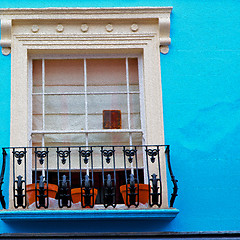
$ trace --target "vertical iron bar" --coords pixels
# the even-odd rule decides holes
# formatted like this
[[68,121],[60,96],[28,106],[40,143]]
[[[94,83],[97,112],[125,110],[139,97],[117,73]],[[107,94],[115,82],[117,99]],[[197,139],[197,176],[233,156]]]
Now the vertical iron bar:
[[138,188],[137,186],[137,204],[135,206],[137,207],[139,204],[139,177],[138,170],[137,155],[137,148],[135,145],[135,154],[136,168],[137,183]]
[[104,168],[103,153],[103,146],[101,146],[101,154],[102,168],[102,175],[103,189],[103,199],[104,205],[106,208],[105,190],[106,191],[105,185],[104,172]]
[[94,180],[93,165],[93,150],[92,149],[94,148],[90,147],[91,155],[90,154],[91,158],[91,164],[92,178],[92,195],[90,192],[90,197],[91,195],[90,199],[92,199],[92,205],[90,200],[90,207],[93,208],[94,204]]
[[37,208],[37,188],[38,190],[37,185],[37,147],[35,147],[35,204]]
[[47,163],[46,164],[47,166],[46,177],[45,181],[46,179],[47,189],[47,209],[49,206],[49,199],[48,184],[48,156],[49,150],[48,152],[49,148],[47,147],[46,147],[46,151],[47,155],[46,157]]
[[114,199],[113,206],[115,209],[116,205],[116,175],[115,160],[115,151],[114,146],[112,147],[113,153],[113,159],[114,173]]
[[127,173],[126,166],[126,161],[125,150],[125,146],[123,146],[124,161],[124,165],[125,175],[126,189],[126,203],[129,208],[130,206],[128,203],[129,194],[128,193],[128,185],[127,187],[128,183]]
[[169,145],[167,145],[167,147],[165,151],[166,155],[167,155],[167,159],[169,171],[171,177],[171,181],[172,181],[174,186],[173,189],[173,193],[171,194],[172,196],[170,200],[170,207],[173,207],[174,201],[175,203],[175,198],[179,195],[177,194],[178,190],[178,186],[177,184],[178,180],[176,180],[172,170],[170,159],[170,152]]
[[17,208],[15,196],[16,195],[15,192],[16,192],[15,187],[16,183],[15,185],[15,179],[16,181],[15,176],[15,149],[14,147],[12,152],[13,154],[13,195],[14,203],[14,207]]
[[60,187],[61,187],[60,184],[59,167],[59,147],[57,147],[57,169],[58,183],[58,204],[60,208],[60,193],[59,195]]
[[27,204],[27,202],[26,195],[27,197],[26,192],[26,184],[27,180],[26,169],[26,160],[27,162],[26,155],[27,155],[26,146],[24,149],[24,172],[25,176],[24,180],[25,178],[24,185],[24,191],[25,205],[24,204],[23,208],[26,208]]
[[160,196],[159,194],[160,200],[160,201],[158,205],[160,207],[162,204],[162,186],[161,175],[161,171],[160,156],[160,150],[158,145],[157,147],[157,151],[158,161],[159,175],[159,184],[160,184],[159,188],[159,192]]
[[3,179],[4,181],[4,177],[6,162],[6,156],[7,154],[5,149],[3,148],[2,147],[3,160],[1,172],[0,179],[0,201],[3,208],[4,209],[6,209],[6,203],[4,199],[4,196],[2,190],[3,192],[2,188],[2,184],[4,183]]
[[71,151],[70,147],[68,147],[69,157],[69,190],[68,188],[69,196],[69,201],[68,199],[69,204],[67,204],[67,207],[70,208],[71,206],[71,159],[70,154],[71,156],[71,152],[70,149]]
[[79,159],[80,173],[80,181],[81,195],[81,205],[83,208],[83,195],[82,180],[82,171],[81,158],[82,160],[81,155],[81,147],[79,147]]
[[146,156],[146,160],[147,172],[148,182],[149,196],[149,206],[151,206],[151,185],[149,173],[149,169],[148,158],[148,146],[145,147]]

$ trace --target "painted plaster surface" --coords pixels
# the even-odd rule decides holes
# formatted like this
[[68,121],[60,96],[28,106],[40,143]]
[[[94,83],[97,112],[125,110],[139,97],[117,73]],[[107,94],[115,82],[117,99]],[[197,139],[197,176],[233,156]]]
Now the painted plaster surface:
[[[240,214],[239,195],[240,139],[240,97],[239,93],[240,85],[240,49],[239,45],[240,29],[240,22],[238,11],[240,4],[238,0],[174,1],[117,1],[52,1],[50,6],[46,1],[17,1],[1,0],[0,7],[4,8],[11,7],[113,7],[136,6],[173,6],[173,12],[171,18],[171,42],[169,54],[161,56],[161,63],[165,135],[166,143],[171,145],[171,158],[174,172],[179,182],[179,195],[174,206],[181,211],[172,222],[146,221],[133,221],[131,225],[125,221],[112,222],[106,221],[94,221],[90,224],[82,221],[59,223],[8,223],[0,222],[0,232],[36,232],[123,231],[239,231]],[[9,146],[10,96],[10,56],[0,55],[0,79],[1,105],[0,146]],[[171,188],[171,182],[169,182],[169,191]],[[6,195],[8,190],[4,189]]]

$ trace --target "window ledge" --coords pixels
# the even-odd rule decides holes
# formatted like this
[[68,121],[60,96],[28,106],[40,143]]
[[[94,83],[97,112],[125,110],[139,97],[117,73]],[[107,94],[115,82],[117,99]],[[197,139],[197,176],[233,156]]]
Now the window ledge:
[[65,219],[72,220],[87,220],[96,219],[94,220],[101,219],[121,220],[123,219],[130,220],[134,219],[135,220],[154,220],[158,219],[159,220],[170,221],[174,219],[179,212],[179,210],[174,208],[168,209],[159,209],[123,210],[34,210],[36,211],[30,210],[17,210],[15,211],[9,210],[0,211],[0,219],[4,221],[16,221],[20,220],[31,221],[37,221],[46,219],[51,220],[67,220]]

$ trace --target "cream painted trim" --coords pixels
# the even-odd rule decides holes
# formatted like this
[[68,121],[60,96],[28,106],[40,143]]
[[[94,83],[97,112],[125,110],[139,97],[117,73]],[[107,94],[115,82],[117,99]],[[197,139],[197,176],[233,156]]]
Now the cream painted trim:
[[[1,35],[0,46],[2,46],[2,53],[7,56],[11,51],[11,46],[12,32],[11,34],[12,23],[27,20],[36,20],[37,24],[33,24],[31,29],[32,33],[39,33],[39,23],[48,20],[64,21],[75,20],[82,20],[81,28],[79,28],[79,33],[87,33],[90,27],[83,21],[96,20],[108,20],[112,21],[115,20],[119,21],[124,20],[132,20],[130,27],[132,34],[139,31],[139,26],[134,22],[138,20],[157,20],[159,25],[158,33],[159,37],[159,44],[161,53],[166,54],[169,50],[168,46],[171,44],[170,33],[170,15],[173,7],[134,7],[132,8],[49,8],[9,9],[0,9],[0,14],[2,34]],[[63,33],[65,30],[64,24],[56,24],[55,28],[55,32],[59,33]],[[105,27],[106,31],[110,33],[114,31],[114,26],[109,23]]]
[[[31,109],[29,98],[29,88],[31,84],[31,66],[28,62],[32,55],[56,55],[62,54],[71,56],[90,54],[107,54],[111,55],[140,54],[142,67],[141,84],[144,94],[143,98],[140,102],[144,102],[144,125],[143,127],[146,131],[145,144],[154,144],[164,145],[164,137],[160,59],[159,46],[162,53],[167,53],[171,40],[169,36],[170,30],[170,19],[171,7],[165,7],[163,8],[94,8],[85,9],[75,8],[21,9],[0,9],[0,13],[2,32],[2,38],[0,42],[5,55],[9,54],[11,49],[11,127],[10,142],[11,146],[28,146],[31,140],[29,134],[29,124],[31,127],[31,119],[28,119]],[[168,208],[168,203],[166,173],[166,165],[165,156],[161,154],[161,172],[163,184],[163,201],[162,208]],[[12,209],[13,194],[11,186],[9,192],[10,200],[9,204]],[[12,171],[10,171],[10,186],[13,185],[12,178]],[[27,171],[29,173],[31,167],[29,163]],[[13,168],[11,160],[9,169]],[[150,174],[154,172],[154,168],[150,170]]]

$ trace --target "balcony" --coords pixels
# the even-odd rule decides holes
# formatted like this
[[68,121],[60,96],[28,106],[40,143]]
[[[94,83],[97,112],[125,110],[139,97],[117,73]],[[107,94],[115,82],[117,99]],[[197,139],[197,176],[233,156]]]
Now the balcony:
[[[161,218],[166,215],[170,218],[174,217],[179,211],[172,208],[177,194],[177,181],[173,174],[170,161],[170,152],[169,145],[132,145],[130,146],[61,146],[39,147],[13,147],[3,148],[3,161],[0,182],[0,198],[2,206],[5,210],[6,204],[2,191],[6,161],[7,157],[12,161],[12,178],[13,186],[10,192],[9,210],[0,213],[2,219],[8,220],[13,219],[22,218],[23,215],[30,214],[32,219],[41,217],[41,213],[49,218],[56,218],[56,215],[53,216],[49,210],[71,209],[68,213],[59,211],[57,218],[65,218],[69,214],[74,218],[80,210],[86,213],[81,216],[89,219],[90,215],[100,219],[105,210],[115,210],[113,211],[108,211],[108,218],[122,217],[131,215],[134,219],[136,213],[140,217],[144,218],[146,211],[154,218]],[[164,199],[163,185],[165,181],[163,181],[163,163],[167,163],[167,167],[173,184],[173,191],[170,199],[169,208],[163,207],[163,197]],[[12,207],[11,204],[11,192],[12,194]]]

